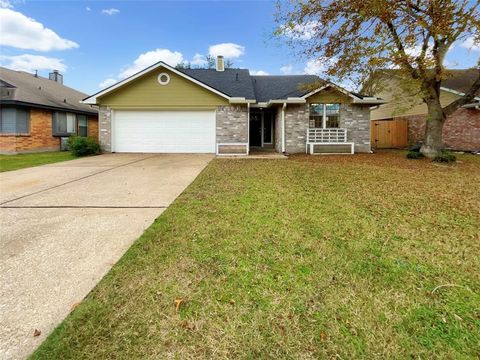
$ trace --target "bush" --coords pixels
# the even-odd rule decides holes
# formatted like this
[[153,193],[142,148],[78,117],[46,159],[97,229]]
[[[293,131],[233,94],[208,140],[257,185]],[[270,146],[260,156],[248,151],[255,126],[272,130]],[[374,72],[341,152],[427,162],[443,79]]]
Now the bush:
[[421,143],[417,143],[413,145],[408,148],[409,151],[420,152],[420,150],[422,145]]
[[100,146],[98,142],[95,138],[89,137],[71,136],[68,141],[68,146],[73,155],[78,157],[83,156],[100,154],[101,150]]
[[406,157],[409,159],[420,159],[424,157],[424,155],[418,151],[412,150],[411,150],[407,153]]
[[442,153],[434,158],[433,161],[443,163],[448,163],[455,162],[456,160],[456,156],[450,152],[446,151],[442,151]]

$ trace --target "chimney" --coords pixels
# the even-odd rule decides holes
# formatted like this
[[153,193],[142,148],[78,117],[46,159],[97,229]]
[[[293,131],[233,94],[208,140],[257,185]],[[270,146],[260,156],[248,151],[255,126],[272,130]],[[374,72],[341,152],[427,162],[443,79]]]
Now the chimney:
[[216,71],[223,71],[225,70],[224,57],[220,55],[218,55],[216,61]]
[[49,79],[57,82],[61,84],[63,84],[63,75],[58,72],[60,71],[56,70],[53,70],[53,72],[49,73]]

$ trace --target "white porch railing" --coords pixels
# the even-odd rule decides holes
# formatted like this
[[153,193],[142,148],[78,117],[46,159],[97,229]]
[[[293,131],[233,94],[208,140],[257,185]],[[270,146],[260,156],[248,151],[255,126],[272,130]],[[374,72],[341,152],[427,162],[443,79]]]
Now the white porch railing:
[[347,129],[343,128],[309,128],[307,131],[306,152],[312,154],[319,154],[321,153],[326,154],[347,153],[354,154],[354,142],[347,142]]
[[343,128],[309,128],[307,131],[307,143],[343,143],[347,141],[347,129]]

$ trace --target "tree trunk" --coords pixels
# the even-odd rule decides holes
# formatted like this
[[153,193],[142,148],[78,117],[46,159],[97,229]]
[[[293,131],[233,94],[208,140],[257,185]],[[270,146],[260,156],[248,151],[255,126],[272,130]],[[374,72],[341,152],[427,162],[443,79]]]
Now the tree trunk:
[[426,121],[425,135],[423,144],[421,147],[420,152],[425,156],[431,158],[441,154],[444,146],[442,138],[442,133],[444,124],[446,118],[441,105],[438,99],[427,101],[428,114]]

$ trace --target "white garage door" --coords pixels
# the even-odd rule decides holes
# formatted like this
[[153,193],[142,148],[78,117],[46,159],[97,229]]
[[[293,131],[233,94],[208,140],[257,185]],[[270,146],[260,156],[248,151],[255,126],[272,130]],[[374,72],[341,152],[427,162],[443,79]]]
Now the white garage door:
[[215,111],[122,111],[118,110],[114,112],[113,127],[113,151],[118,152],[170,153],[215,153]]

